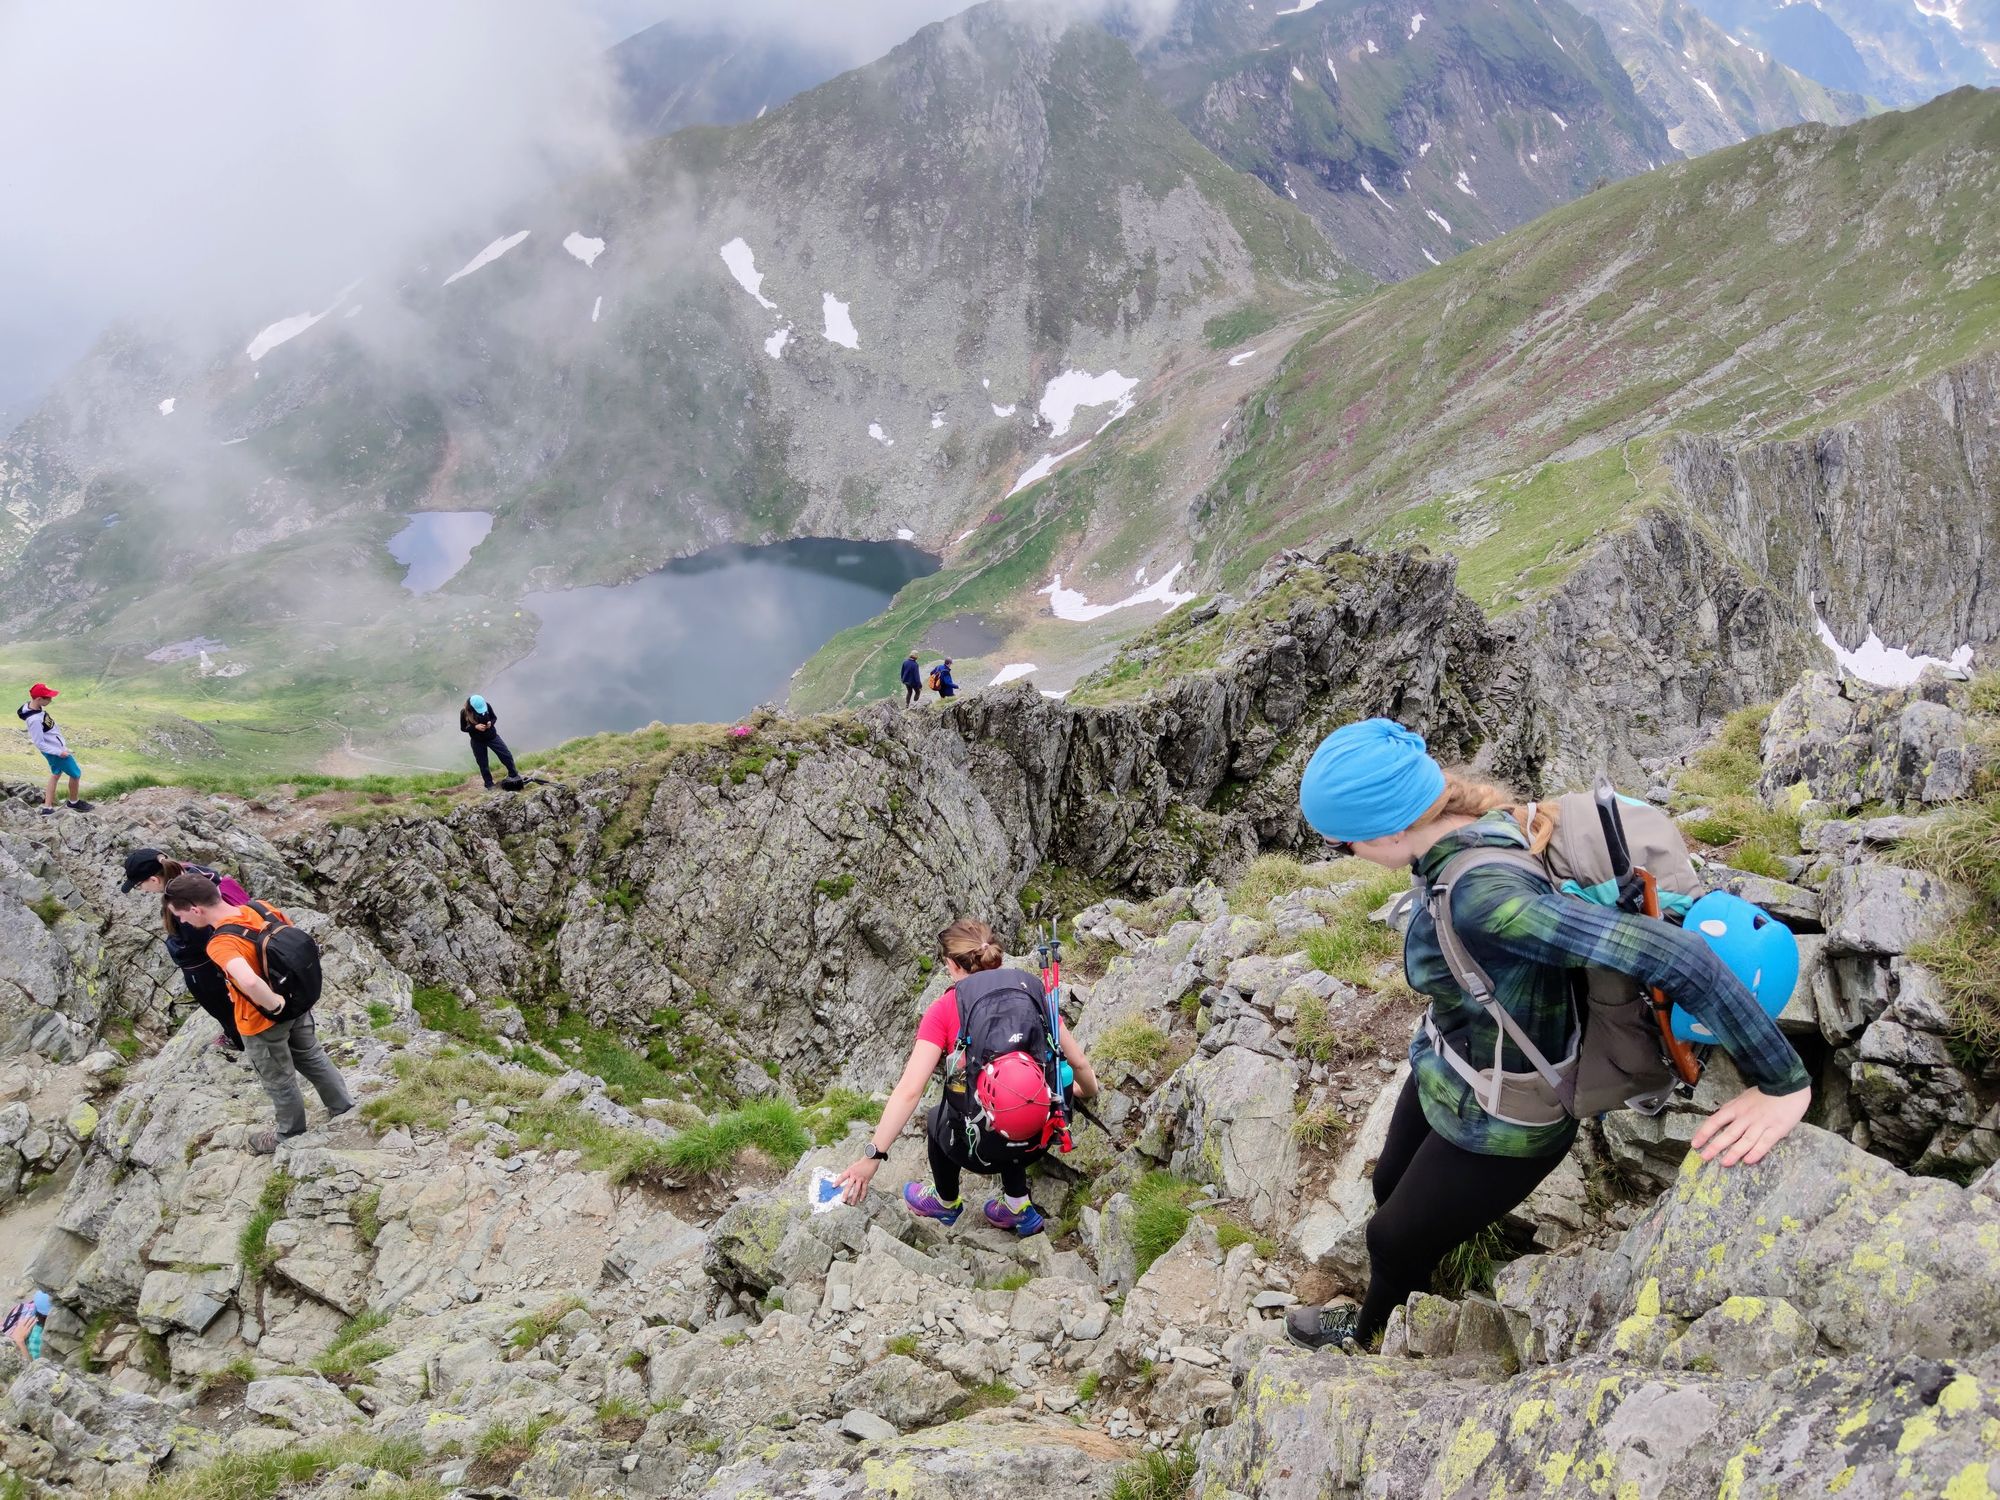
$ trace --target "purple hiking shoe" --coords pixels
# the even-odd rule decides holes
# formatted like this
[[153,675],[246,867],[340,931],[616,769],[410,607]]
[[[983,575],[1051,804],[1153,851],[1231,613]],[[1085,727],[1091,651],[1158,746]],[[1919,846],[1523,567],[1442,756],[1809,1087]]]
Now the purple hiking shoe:
[[1010,1230],[1020,1237],[1025,1239],[1043,1231],[1046,1221],[1031,1201],[1017,1212],[1008,1207],[998,1198],[986,1201],[984,1212],[987,1222],[997,1228]]
[[914,1215],[931,1219],[948,1226],[956,1223],[963,1210],[963,1203],[947,1207],[927,1188],[912,1180],[905,1187],[903,1195],[907,1206]]

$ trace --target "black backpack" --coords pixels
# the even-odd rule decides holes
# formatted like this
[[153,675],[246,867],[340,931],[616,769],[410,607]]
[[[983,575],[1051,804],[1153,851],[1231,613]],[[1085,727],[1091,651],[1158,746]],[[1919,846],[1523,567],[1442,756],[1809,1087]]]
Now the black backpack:
[[315,940],[262,902],[254,899],[245,904],[264,919],[265,927],[256,930],[239,923],[220,924],[214,931],[250,941],[256,953],[256,966],[261,977],[285,1002],[279,1019],[293,1019],[311,1010],[322,994],[321,954]]
[[[1049,1032],[1045,991],[1038,977],[1022,970],[1002,968],[970,975],[956,983],[959,1029],[956,1044],[946,1064],[945,1098],[956,1115],[962,1138],[975,1157],[990,1161],[1009,1155],[1025,1155],[1045,1150],[1060,1123],[1057,1051]],[[1023,1053],[1040,1070],[1048,1100],[1047,1116],[1029,1136],[1017,1126],[1012,1132],[1001,1130],[980,1087],[997,1061]]]

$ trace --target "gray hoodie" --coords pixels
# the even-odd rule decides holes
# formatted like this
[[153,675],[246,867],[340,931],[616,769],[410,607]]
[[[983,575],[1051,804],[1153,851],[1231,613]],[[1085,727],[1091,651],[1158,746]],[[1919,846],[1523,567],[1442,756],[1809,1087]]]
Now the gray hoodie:
[[47,710],[34,708],[31,702],[17,708],[17,715],[22,721],[35,748],[45,754],[60,757],[69,754],[69,747]]

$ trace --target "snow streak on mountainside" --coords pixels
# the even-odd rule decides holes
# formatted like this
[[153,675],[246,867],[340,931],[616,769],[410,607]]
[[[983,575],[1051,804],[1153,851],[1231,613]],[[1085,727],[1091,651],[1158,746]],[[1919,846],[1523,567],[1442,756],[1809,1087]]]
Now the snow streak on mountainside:
[[[1600,181],[1641,172],[1677,154],[1595,27],[1560,0],[1451,0],[1422,6],[1381,0],[1273,14],[1228,0],[1184,0],[1168,29],[1136,37],[1142,64],[1155,88],[1203,143],[1312,215],[1344,257],[1379,277],[1407,276],[1578,196]],[[1454,221],[1455,232],[1435,232],[1426,208]]]

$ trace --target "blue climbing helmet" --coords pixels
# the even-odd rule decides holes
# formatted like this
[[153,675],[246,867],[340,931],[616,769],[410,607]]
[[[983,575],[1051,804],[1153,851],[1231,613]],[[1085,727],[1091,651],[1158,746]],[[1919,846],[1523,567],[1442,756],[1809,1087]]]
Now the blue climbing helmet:
[[[1800,960],[1797,940],[1787,927],[1755,904],[1730,893],[1718,891],[1702,895],[1687,909],[1683,929],[1702,938],[1751,993],[1765,1013],[1775,1019],[1789,1002],[1799,977]],[[1673,1034],[1684,1041],[1711,1045],[1719,1040],[1713,1032],[1678,1005],[1673,1008],[1671,1023]]]

